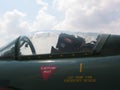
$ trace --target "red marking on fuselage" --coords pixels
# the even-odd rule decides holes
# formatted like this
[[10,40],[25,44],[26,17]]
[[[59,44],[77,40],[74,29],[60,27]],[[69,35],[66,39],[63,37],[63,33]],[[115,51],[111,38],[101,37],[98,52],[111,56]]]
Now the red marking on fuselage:
[[56,69],[56,67],[54,66],[41,66],[40,69],[43,79],[46,80],[53,74]]

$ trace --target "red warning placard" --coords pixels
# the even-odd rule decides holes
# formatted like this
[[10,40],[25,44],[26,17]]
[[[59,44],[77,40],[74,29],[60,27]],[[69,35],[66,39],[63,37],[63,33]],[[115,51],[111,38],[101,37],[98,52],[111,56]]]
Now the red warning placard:
[[40,69],[43,79],[46,80],[55,72],[56,68],[55,66],[41,66]]

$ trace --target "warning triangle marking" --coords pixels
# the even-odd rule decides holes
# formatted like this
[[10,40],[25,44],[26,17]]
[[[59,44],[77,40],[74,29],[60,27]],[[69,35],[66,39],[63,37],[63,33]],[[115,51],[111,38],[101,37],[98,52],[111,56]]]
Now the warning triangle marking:
[[55,66],[41,66],[40,69],[42,76],[43,80],[46,80],[55,72],[56,68]]

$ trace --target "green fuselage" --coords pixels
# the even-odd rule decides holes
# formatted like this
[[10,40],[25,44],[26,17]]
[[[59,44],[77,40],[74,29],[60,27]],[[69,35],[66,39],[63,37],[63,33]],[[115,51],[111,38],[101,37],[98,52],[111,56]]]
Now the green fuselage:
[[71,58],[63,59],[54,59],[46,60],[40,61],[42,60],[30,61],[0,61],[0,87],[5,87],[9,89],[7,90],[120,90],[120,70],[119,72],[120,66],[120,56],[109,56],[105,57],[99,57],[79,58],[75,58],[69,59]]

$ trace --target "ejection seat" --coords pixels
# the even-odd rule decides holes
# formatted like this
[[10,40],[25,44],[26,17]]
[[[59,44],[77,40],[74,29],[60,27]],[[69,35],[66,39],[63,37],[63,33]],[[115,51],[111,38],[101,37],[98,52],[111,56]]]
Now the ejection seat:
[[62,32],[59,36],[58,41],[55,49],[52,45],[51,52],[52,53],[62,53],[75,52],[79,52],[80,50],[81,45],[84,44],[85,44],[85,39],[81,37],[75,37],[74,35],[70,35],[63,33]]

